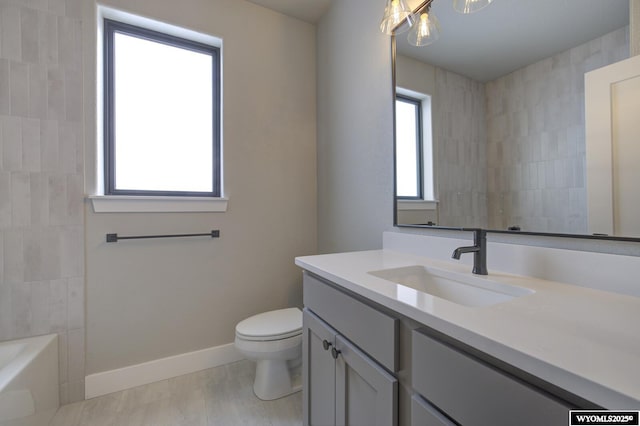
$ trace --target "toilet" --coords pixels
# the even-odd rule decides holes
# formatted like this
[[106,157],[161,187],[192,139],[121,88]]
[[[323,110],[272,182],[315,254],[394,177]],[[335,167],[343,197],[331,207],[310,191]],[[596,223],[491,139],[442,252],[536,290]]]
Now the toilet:
[[270,400],[277,399],[301,390],[301,379],[300,375],[302,355],[302,311],[297,308],[288,308],[257,314],[238,323],[235,330],[235,347],[245,358],[256,361],[256,370],[253,389],[256,396],[263,400]]

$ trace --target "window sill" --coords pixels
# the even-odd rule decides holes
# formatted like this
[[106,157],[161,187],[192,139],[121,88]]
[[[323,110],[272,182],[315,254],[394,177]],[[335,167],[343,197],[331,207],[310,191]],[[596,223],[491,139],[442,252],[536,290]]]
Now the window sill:
[[88,198],[92,203],[94,212],[99,213],[136,212],[226,212],[229,199],[223,198],[195,197],[129,196],[89,196]]
[[436,210],[438,202],[437,200],[397,200],[397,206],[398,210],[408,211],[409,210]]

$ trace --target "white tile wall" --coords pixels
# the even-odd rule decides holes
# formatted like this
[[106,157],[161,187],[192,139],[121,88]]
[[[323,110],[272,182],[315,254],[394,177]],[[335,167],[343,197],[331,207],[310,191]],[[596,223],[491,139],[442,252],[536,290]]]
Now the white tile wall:
[[437,175],[438,224],[444,226],[487,227],[487,188],[485,103],[484,84],[475,81],[440,68],[436,68],[435,77],[436,89],[433,116],[433,130],[436,171]]
[[629,53],[629,28],[627,27],[533,64],[494,81],[486,84],[487,110],[487,139],[489,190],[489,229],[505,229],[509,226],[518,225],[524,230],[534,230],[544,232],[587,233],[585,168],[584,103],[584,73],[628,57]]
[[587,233],[586,206],[584,112],[584,72],[627,58],[629,54],[629,31],[627,27],[528,66],[491,82],[483,84],[439,68],[435,68],[434,139],[437,176],[439,225],[478,227],[501,229],[516,225],[525,230],[544,232]]
[[0,0],[0,341],[49,333],[58,333],[62,404],[84,398],[85,318],[84,292],[83,143],[81,9],[81,0]]
[[8,114],[10,110],[10,98],[9,75],[9,61],[4,58],[0,58],[0,114]]

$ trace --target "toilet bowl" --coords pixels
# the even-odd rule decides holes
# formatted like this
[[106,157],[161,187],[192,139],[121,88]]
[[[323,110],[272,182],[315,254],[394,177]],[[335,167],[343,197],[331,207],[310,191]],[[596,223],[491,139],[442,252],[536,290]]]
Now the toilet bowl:
[[256,361],[256,370],[253,389],[256,396],[263,400],[270,400],[277,399],[301,390],[300,370],[302,350],[302,312],[297,308],[289,308],[262,313],[248,318],[238,323],[236,327],[235,347],[245,358]]

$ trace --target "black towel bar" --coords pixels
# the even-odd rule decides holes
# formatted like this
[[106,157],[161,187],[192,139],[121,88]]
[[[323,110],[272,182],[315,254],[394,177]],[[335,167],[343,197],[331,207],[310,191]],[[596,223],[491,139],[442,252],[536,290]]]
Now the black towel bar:
[[213,230],[208,233],[186,234],[155,235],[135,236],[120,236],[116,233],[112,233],[106,234],[106,242],[110,243],[114,242],[118,242],[119,240],[134,239],[164,238],[185,237],[208,236],[212,238],[217,238],[221,235],[219,230]]

